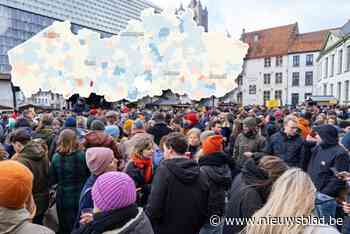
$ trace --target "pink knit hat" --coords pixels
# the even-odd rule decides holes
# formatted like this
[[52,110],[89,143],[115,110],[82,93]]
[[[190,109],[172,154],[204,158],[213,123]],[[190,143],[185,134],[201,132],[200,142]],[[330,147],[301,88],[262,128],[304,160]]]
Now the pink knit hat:
[[136,187],[134,181],[126,173],[120,172],[108,172],[98,177],[92,189],[92,199],[96,207],[102,211],[108,211],[116,209],[120,209],[136,203]]
[[114,158],[114,155],[112,150],[108,148],[102,147],[92,147],[94,148],[89,148],[86,152],[86,162],[87,166],[92,174],[97,175],[99,175],[103,173],[106,169],[112,162]]

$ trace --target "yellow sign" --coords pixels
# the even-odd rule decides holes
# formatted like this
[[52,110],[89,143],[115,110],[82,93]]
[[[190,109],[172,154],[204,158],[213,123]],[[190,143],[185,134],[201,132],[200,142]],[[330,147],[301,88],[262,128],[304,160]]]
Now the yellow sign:
[[273,99],[271,100],[266,101],[266,105],[268,108],[272,108],[279,107],[280,105],[280,100]]

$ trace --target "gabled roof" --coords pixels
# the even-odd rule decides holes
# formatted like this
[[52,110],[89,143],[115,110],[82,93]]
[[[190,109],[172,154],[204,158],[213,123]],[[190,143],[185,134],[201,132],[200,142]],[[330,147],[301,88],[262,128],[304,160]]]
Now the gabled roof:
[[293,24],[272,28],[256,31],[245,33],[242,36],[243,41],[249,45],[248,53],[245,59],[251,59],[256,58],[276,56],[283,55],[288,55],[288,48],[290,44],[290,40],[295,37],[298,32],[298,23]]
[[292,41],[289,49],[289,53],[296,53],[307,52],[318,51],[322,49],[323,45],[328,33],[330,30],[328,29],[324,30],[306,33],[296,35],[296,36],[293,41]]
[[[342,43],[344,43],[350,36],[350,20],[348,20],[342,27],[333,29],[328,32],[326,39],[323,44],[321,50],[319,57],[318,56],[317,61],[318,61],[326,54]],[[328,46],[327,45],[332,35],[334,40],[334,36],[336,40],[332,41],[334,42]]]

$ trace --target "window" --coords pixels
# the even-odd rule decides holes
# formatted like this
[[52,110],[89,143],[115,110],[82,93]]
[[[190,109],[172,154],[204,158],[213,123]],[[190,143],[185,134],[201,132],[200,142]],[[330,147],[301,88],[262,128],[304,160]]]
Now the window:
[[309,100],[307,99],[312,96],[312,93],[305,93],[304,98],[305,100]]
[[347,60],[346,71],[350,71],[350,45],[348,46],[347,47]]
[[313,54],[309,54],[311,55],[307,55],[306,58],[306,66],[313,66]]
[[331,57],[331,66],[330,77],[333,77],[334,75],[334,67],[335,57],[334,53]]
[[267,103],[265,102],[270,100],[270,91],[264,91],[263,94],[264,103]]
[[276,72],[275,83],[277,84],[281,84],[282,83],[283,75],[282,74],[284,73],[279,73],[281,72],[277,73]]
[[292,86],[299,86],[299,76],[300,78],[299,72],[293,72],[292,77]]
[[264,61],[264,67],[271,67],[271,58],[267,57],[269,58],[265,58]]
[[300,63],[300,56],[298,55],[294,56],[293,57],[293,67],[298,67]]
[[249,94],[254,94],[255,96],[256,92],[256,85],[249,85]]
[[275,99],[278,100],[282,100],[282,90],[276,90],[275,93]]
[[305,75],[305,86],[312,86],[313,84],[313,73],[311,70],[310,72],[306,72]]
[[327,94],[327,84],[323,84],[323,95],[326,96]]
[[292,93],[292,105],[294,106],[298,105],[299,101],[299,93]]
[[345,100],[348,104],[349,100],[349,87],[350,89],[349,84],[349,80],[348,80],[346,81],[345,82]]
[[281,67],[283,64],[283,57],[281,56],[277,56],[276,59],[276,67]]
[[327,79],[328,75],[328,61],[329,63],[328,56],[325,61],[325,76]]
[[343,50],[341,50],[339,51],[338,60],[338,74],[341,74],[343,69]]
[[341,82],[338,82],[337,86],[338,84],[338,88],[337,97],[340,102],[341,98]]
[[271,74],[264,74],[264,84],[270,84],[271,82]]
[[330,95],[333,96],[334,94],[334,84],[330,84]]

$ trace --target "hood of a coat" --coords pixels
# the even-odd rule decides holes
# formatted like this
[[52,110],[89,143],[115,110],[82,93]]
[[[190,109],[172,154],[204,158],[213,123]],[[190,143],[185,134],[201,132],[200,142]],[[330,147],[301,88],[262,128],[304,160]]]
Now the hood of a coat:
[[25,222],[29,220],[29,213],[25,208],[17,210],[9,209],[2,207],[0,207],[0,234],[10,234],[14,233],[15,228],[16,229]]
[[183,183],[186,184],[190,184],[195,182],[198,178],[200,174],[200,170],[199,166],[196,161],[185,158],[176,158],[164,161],[164,163],[173,175]]
[[338,137],[338,132],[336,128],[334,126],[330,125],[326,124],[328,125],[322,125],[319,127],[315,128],[315,131],[318,133],[322,140],[321,146],[330,146],[337,145],[338,143],[339,138]]
[[39,161],[45,158],[46,154],[45,150],[44,150],[43,146],[38,143],[31,141],[30,142],[26,144],[20,154],[21,157],[36,161]]

